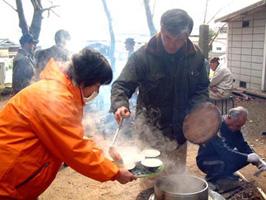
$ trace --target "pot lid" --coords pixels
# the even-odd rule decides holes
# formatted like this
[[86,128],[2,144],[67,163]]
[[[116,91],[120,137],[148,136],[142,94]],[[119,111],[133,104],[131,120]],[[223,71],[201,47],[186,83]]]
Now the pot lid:
[[191,111],[185,118],[183,124],[183,129],[184,135],[188,141],[189,141],[195,144],[201,144],[205,143],[210,139],[217,134],[218,130],[219,130],[222,119],[221,113],[220,112],[218,108],[214,104],[207,102],[205,103],[200,104]]

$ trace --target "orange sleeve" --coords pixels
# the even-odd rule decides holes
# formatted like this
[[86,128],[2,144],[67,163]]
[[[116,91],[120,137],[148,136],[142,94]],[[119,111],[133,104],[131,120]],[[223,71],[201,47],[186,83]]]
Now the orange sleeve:
[[103,151],[97,147],[93,140],[83,139],[84,131],[81,123],[83,110],[75,107],[71,98],[59,96],[55,97],[49,96],[46,100],[39,97],[38,101],[42,101],[38,107],[38,111],[33,114],[32,125],[34,131],[41,142],[53,155],[61,160],[80,173],[95,180],[102,181],[112,180],[117,174],[119,169],[111,161],[104,157]]

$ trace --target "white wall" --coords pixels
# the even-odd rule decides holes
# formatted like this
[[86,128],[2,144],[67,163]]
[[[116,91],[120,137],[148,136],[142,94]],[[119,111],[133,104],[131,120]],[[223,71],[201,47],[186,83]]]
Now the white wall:
[[[236,87],[239,87],[239,82],[242,81],[246,82],[248,89],[261,90],[263,68],[263,64],[264,46],[265,40],[266,8],[263,10],[249,15],[237,20],[228,23],[228,44],[227,48],[228,60],[228,66],[231,70],[236,80]],[[242,27],[242,20],[249,20],[249,27]]]

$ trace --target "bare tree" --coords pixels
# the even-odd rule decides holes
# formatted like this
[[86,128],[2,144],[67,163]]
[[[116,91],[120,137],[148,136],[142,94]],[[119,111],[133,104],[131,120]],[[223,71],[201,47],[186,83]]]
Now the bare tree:
[[50,12],[51,11],[56,14],[52,9],[59,6],[54,5],[50,7],[46,8],[43,8],[41,1],[42,0],[31,0],[31,1],[33,8],[33,15],[30,27],[29,27],[25,17],[22,0],[16,0],[16,6],[14,6],[9,2],[7,0],[3,0],[7,5],[15,11],[17,12],[19,20],[19,26],[21,30],[23,35],[29,33],[30,33],[33,35],[34,39],[38,40],[40,34],[42,22],[43,16],[42,18],[42,13],[46,11]]
[[153,20],[153,14],[155,14],[151,12],[150,5],[150,0],[144,0],[144,4],[146,15],[148,25],[150,33],[150,36],[152,36],[157,33],[157,31],[154,25]]
[[218,36],[222,29],[225,27],[226,23],[225,23],[220,27],[219,28],[217,32],[216,32],[212,30],[213,31],[209,32],[209,42],[208,47],[209,45],[209,50],[213,49],[212,48],[212,45],[214,41]]
[[109,56],[110,54],[111,65],[113,68],[114,70],[115,62],[115,35],[113,29],[112,20],[110,12],[107,5],[106,0],[102,0],[102,1],[104,8],[105,13],[108,21],[109,32],[111,41],[110,44],[110,49]]
[[205,5],[204,17],[203,24],[207,23],[206,22],[206,18],[208,9],[208,6],[209,0],[206,0]]

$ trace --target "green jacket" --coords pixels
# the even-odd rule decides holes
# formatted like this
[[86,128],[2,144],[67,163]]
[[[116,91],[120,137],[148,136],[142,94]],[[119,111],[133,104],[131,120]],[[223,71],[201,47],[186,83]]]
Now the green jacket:
[[23,49],[19,49],[14,59],[13,60],[13,65],[12,82],[12,86],[13,94],[15,94],[17,93],[24,88],[31,84],[32,79],[35,73],[35,69],[34,68],[35,62],[33,56],[29,53],[27,52]]
[[148,43],[142,47],[132,55],[118,78],[112,85],[111,98],[111,111],[114,112],[121,106],[129,107],[128,100],[138,87],[139,91],[136,110],[136,117],[144,115],[147,124],[160,129],[164,135],[177,140],[180,145],[185,142],[182,130],[182,126],[183,120],[188,111],[195,105],[208,100],[208,88],[209,82],[204,62],[204,58],[198,47],[194,45],[189,39],[186,45],[175,54],[171,55],[167,54],[164,49],[159,34],[151,39]]

